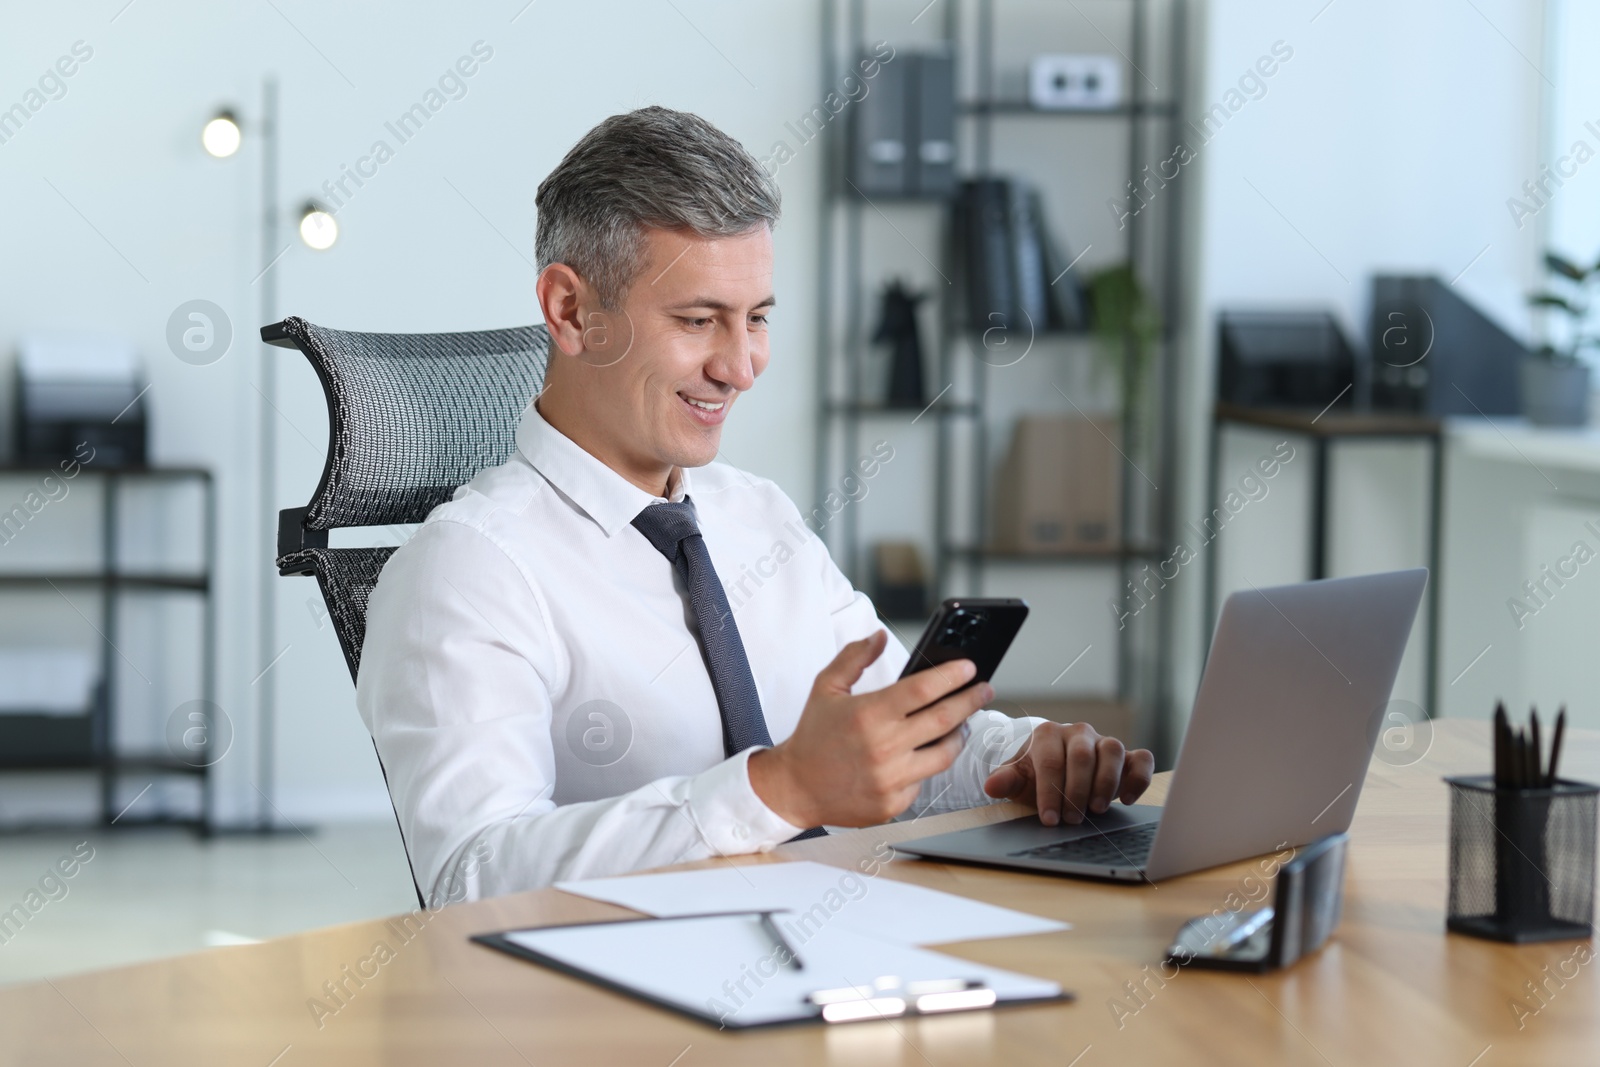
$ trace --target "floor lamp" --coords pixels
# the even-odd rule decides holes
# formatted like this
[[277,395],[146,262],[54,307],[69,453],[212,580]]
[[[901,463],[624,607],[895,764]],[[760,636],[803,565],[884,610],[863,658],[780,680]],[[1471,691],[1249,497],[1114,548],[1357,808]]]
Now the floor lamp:
[[[261,343],[261,377],[258,428],[259,527],[263,548],[256,560],[260,568],[260,616],[258,656],[262,669],[256,679],[258,736],[257,770],[261,803],[258,807],[257,830],[277,829],[277,809],[273,800],[276,687],[272,669],[281,653],[275,649],[277,570],[269,562],[276,547],[277,407],[274,350]],[[260,270],[251,283],[259,286],[258,324],[277,322],[277,264],[293,244],[282,239],[278,198],[279,174],[279,120],[277,80],[269,75],[263,79],[260,115],[252,122],[243,122],[234,108],[221,108],[202,128],[201,143],[207,154],[223,160],[236,154],[247,131],[259,138],[261,151]],[[300,209],[299,237],[310,249],[325,250],[335,243],[339,229],[330,212],[309,198]]]

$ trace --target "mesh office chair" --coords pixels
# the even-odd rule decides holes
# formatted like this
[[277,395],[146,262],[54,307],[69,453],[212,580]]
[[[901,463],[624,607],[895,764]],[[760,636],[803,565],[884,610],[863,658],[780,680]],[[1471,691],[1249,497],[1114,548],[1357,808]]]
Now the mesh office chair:
[[[315,576],[354,681],[360,665],[369,596],[395,547],[329,548],[329,530],[417,523],[480,471],[507,461],[515,449],[515,429],[528,403],[543,385],[549,341],[545,326],[440,334],[380,334],[330,330],[293,316],[261,329],[262,340],[277,347],[298,348],[309,360],[325,392],[329,417],[329,450],[321,479],[307,506],[280,511],[276,561],[281,576]],[[419,903],[427,907],[413,869]]]

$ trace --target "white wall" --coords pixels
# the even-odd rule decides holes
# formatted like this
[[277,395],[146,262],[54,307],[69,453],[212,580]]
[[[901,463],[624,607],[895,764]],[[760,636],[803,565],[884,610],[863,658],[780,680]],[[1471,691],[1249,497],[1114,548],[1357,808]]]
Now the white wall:
[[[1276,40],[1295,50],[1269,81],[1267,94],[1237,110],[1201,152],[1198,272],[1188,330],[1196,360],[1189,364],[1187,419],[1195,432],[1207,422],[1214,371],[1213,334],[1217,309],[1271,306],[1326,307],[1336,311],[1355,340],[1365,339],[1369,277],[1376,271],[1432,272],[1455,284],[1514,329],[1526,328],[1520,298],[1534,284],[1538,243],[1532,227],[1516,229],[1504,204],[1537,169],[1542,78],[1529,62],[1541,58],[1542,6],[1517,0],[1385,2],[1381,0],[1209,0],[1199,108],[1217,101]],[[1358,444],[1333,464],[1330,543],[1332,572],[1348,573],[1425,563],[1425,467],[1415,449]],[[1221,589],[1303,578],[1308,465],[1290,465],[1264,507],[1240,514],[1237,528],[1223,535]],[[1191,693],[1198,682],[1201,612],[1199,578],[1184,587],[1185,610],[1175,693]],[[1450,529],[1444,563],[1446,670],[1454,663],[1449,592],[1466,573],[1475,530]],[[1395,697],[1421,702],[1421,626],[1419,621]],[[1203,449],[1188,453],[1186,515],[1203,512]],[[1223,454],[1224,481],[1260,450],[1261,439],[1242,439]],[[1440,713],[1482,713],[1447,690]],[[1456,472],[1448,490],[1456,496],[1476,491],[1471,472]]]
[[[1552,85],[1548,87],[1547,130],[1541,161],[1550,164],[1555,176],[1550,195],[1531,197],[1520,190],[1513,194],[1522,204],[1515,210],[1525,227],[1544,231],[1550,246],[1586,266],[1600,260],[1600,164],[1600,85],[1600,64],[1595,63],[1591,48],[1600,37],[1600,6],[1578,0],[1547,0],[1550,12],[1545,43],[1546,58],[1543,65]],[[1522,213],[1529,206],[1536,212],[1531,216]],[[1535,182],[1542,175],[1528,175]]]
[[[1548,578],[1549,568],[1571,569],[1578,541],[1593,549],[1598,540],[1586,525],[1600,520],[1600,480],[1595,474],[1593,436],[1546,430],[1508,439],[1481,429],[1458,448],[1449,518],[1454,528],[1473,534],[1459,539],[1443,652],[1448,710],[1481,714],[1501,698],[1518,713],[1534,702],[1547,713],[1565,704],[1578,725],[1600,727],[1600,690],[1594,668],[1593,637],[1600,614],[1600,590],[1584,565],[1568,579]],[[1541,190],[1507,190],[1506,219],[1515,212],[1524,230],[1578,262],[1591,265],[1600,251],[1600,166],[1587,156],[1600,150],[1600,93],[1600,75],[1587,50],[1600,30],[1600,9],[1579,0],[1550,0],[1542,68],[1549,78],[1543,144],[1537,163],[1523,180],[1546,183]],[[1536,600],[1528,595],[1525,582],[1544,583]],[[1564,340],[1559,322],[1551,322],[1551,340]]]
[[[1557,706],[1567,706],[1577,726],[1600,727],[1600,690],[1592,664],[1593,621],[1600,616],[1600,590],[1582,577],[1557,585],[1544,575],[1572,554],[1576,543],[1595,544],[1587,525],[1600,517],[1600,481],[1594,476],[1592,436],[1542,430],[1513,440],[1481,428],[1455,449],[1448,510],[1455,548],[1441,654],[1445,712],[1482,715],[1502,698],[1515,713],[1534,703],[1551,715]],[[1505,214],[1536,242],[1591,264],[1600,245],[1600,214],[1594,206],[1595,173],[1578,155],[1600,149],[1600,137],[1589,126],[1600,119],[1600,85],[1585,47],[1600,25],[1593,5],[1550,0],[1540,67],[1547,77],[1540,153],[1517,189],[1507,191]],[[1525,582],[1544,581],[1548,604],[1527,597]],[[1520,618],[1512,611],[1513,601],[1537,607],[1537,615]],[[1563,341],[1562,322],[1556,320],[1543,324],[1553,341]],[[1544,181],[1544,188],[1531,195],[1527,184]]]
[[[0,350],[8,361],[17,338],[33,331],[73,329],[132,338],[149,366],[156,460],[210,465],[218,472],[222,514],[220,702],[239,736],[219,768],[225,813],[240,818],[256,811],[255,770],[256,585],[269,548],[261,539],[254,478],[262,353],[252,339],[258,326],[257,145],[249,139],[238,157],[220,162],[202,154],[197,133],[214,108],[232,103],[248,121],[258,110],[261,75],[276,72],[282,90],[282,209],[287,213],[367,152],[385,128],[480,39],[494,56],[340,211],[341,241],[321,255],[295,243],[282,259],[279,310],[335,327],[399,331],[477,328],[534,322],[532,247],[535,186],[578,136],[606,115],[653,102],[698,111],[758,151],[784,135],[783,122],[808,112],[819,92],[819,7],[813,3],[767,5],[758,19],[735,0],[524,5],[525,0],[454,6],[408,3],[214,5],[193,0],[103,1],[87,5],[36,5],[9,14],[0,43],[0,100],[8,107],[78,39],[94,55],[0,152],[0,294]],[[311,579],[279,582],[278,743],[278,807],[296,821],[386,812],[387,800],[330,627],[318,628]],[[815,226],[820,159],[805,149],[778,174],[790,213],[777,245],[777,278],[785,307],[774,319],[774,362],[726,435],[728,458],[774,478],[800,500],[810,493]],[[279,376],[279,506],[304,504],[320,472],[326,431],[321,394],[297,354],[269,350]],[[133,611],[123,649],[150,684],[124,668],[118,679],[132,718],[160,722],[195,692],[193,679],[159,671],[152,608]],[[231,316],[236,338],[227,356],[210,367],[187,366],[169,353],[163,336],[170,311],[197,296],[217,302]],[[95,643],[76,615],[46,597],[7,602],[24,628],[55,627],[62,640]],[[0,819],[23,811],[14,780],[0,783]]]
[[[534,187],[576,137],[605,115],[652,101],[700,111],[762,154],[819,95],[817,3],[750,5],[723,0],[565,5],[504,0],[456,10],[422,3],[221,7],[192,0],[102,0],[86,7],[35,6],[12,16],[0,44],[0,107],[22,97],[38,73],[81,38],[95,55],[1,152],[0,351],[29,331],[68,328],[132,337],[150,365],[157,459],[210,464],[218,471],[222,506],[221,701],[239,736],[219,770],[228,814],[253,814],[256,581],[265,556],[253,480],[261,358],[257,345],[256,145],[220,163],[200,153],[196,131],[214,107],[231,102],[251,117],[265,70],[282,79],[282,208],[287,212],[358,157],[478,39],[495,49],[493,59],[340,210],[341,243],[324,255],[294,245],[282,260],[280,312],[359,330],[444,330],[530,322]],[[1503,202],[1537,171],[1540,77],[1517,52],[1539,57],[1540,6],[1509,0],[1334,1],[1209,0],[1194,21],[1197,112],[1216,102],[1279,39],[1295,50],[1256,99],[1232,114],[1182,181],[1192,223],[1187,366],[1182,386],[1185,449],[1179,517],[1199,517],[1203,429],[1210,401],[1212,316],[1219,307],[1281,303],[1333,305],[1359,335],[1366,277],[1374,269],[1434,270],[1510,316],[1531,277],[1535,239],[1512,226]],[[279,808],[298,821],[386,811],[386,799],[331,631],[318,626],[309,579],[279,582]],[[784,309],[775,317],[774,364],[728,431],[726,457],[775,479],[801,502],[811,495],[816,225],[821,159],[809,147],[779,172],[789,213],[776,248]],[[1337,469],[1333,558],[1341,571],[1420,560],[1416,470],[1386,457],[1352,456]],[[1229,546],[1223,585],[1297,577],[1304,470],[1290,467]],[[280,505],[303,503],[319,473],[325,429],[319,391],[295,354],[272,351],[279,378]],[[155,727],[194,690],[182,671],[185,650],[153,639],[164,616],[142,607],[128,620],[126,653],[152,682],[122,672],[122,691]],[[220,303],[234,320],[235,347],[212,367],[184,365],[165,349],[165,320],[176,305],[199,296]],[[1170,664],[1180,705],[1195,688],[1200,660],[1199,570],[1192,567],[1174,588],[1183,612]],[[11,607],[12,629],[50,628],[92,642],[74,613],[37,597]],[[1224,469],[1254,457],[1259,442],[1243,441]],[[142,536],[157,538],[164,509],[154,508]],[[13,794],[0,790],[0,818],[18,810]],[[921,3],[883,9],[908,21]]]

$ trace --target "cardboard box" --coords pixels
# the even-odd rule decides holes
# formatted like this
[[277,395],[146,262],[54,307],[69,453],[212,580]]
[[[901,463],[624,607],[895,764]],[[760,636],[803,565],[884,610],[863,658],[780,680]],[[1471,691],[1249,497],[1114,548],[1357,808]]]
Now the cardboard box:
[[1019,417],[997,480],[994,522],[994,546],[998,551],[1045,554],[1072,551],[1112,551],[1120,542],[1120,456],[1114,443],[1121,437],[1118,421],[1112,417],[1061,415]]
[[873,545],[871,557],[872,590],[871,597],[877,610],[887,619],[921,619],[927,615],[928,584],[920,553],[916,545],[910,542],[879,542]]

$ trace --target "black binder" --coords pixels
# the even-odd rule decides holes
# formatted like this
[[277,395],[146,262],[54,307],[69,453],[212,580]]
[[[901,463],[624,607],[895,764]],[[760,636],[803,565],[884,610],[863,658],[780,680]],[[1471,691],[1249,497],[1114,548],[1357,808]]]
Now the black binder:
[[954,204],[952,230],[957,268],[964,292],[966,326],[979,333],[998,327],[1024,335],[1085,328],[1087,323],[1082,292],[1075,275],[1065,273],[1069,265],[1050,238],[1043,218],[1042,203],[1037,190],[1016,179],[992,178],[963,181]]

